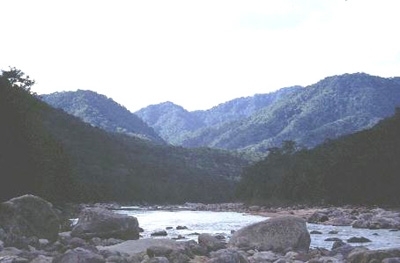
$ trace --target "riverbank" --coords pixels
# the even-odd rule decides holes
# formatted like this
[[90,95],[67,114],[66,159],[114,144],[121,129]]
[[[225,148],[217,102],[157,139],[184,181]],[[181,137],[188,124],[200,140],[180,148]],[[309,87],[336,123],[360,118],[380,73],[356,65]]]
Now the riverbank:
[[305,219],[309,223],[337,226],[350,226],[358,228],[379,229],[387,229],[400,230],[400,208],[389,208],[358,206],[350,206],[336,207],[332,206],[322,207],[293,206],[281,207],[253,206],[247,206],[242,203],[208,204],[187,203],[183,206],[190,210],[205,211],[216,211],[218,212],[227,211],[247,213],[272,218],[291,215]]
[[[121,263],[219,263],[308,262],[312,263],[323,262],[387,262],[400,262],[400,250],[399,213],[392,209],[351,207],[337,207],[317,208],[295,207],[277,208],[254,206],[249,207],[239,203],[219,204],[192,204],[164,206],[122,206],[118,204],[81,204],[55,208],[52,204],[36,196],[26,195],[1,203],[0,216],[0,263],[28,262],[39,263],[95,262],[104,263],[110,262]],[[235,242],[223,235],[212,233],[198,233],[195,240],[184,238],[176,240],[171,236],[149,238],[141,237],[143,222],[134,217],[117,213],[123,209],[142,212],[155,212],[159,222],[163,222],[162,211],[167,212],[178,218],[186,211],[191,211],[198,216],[190,220],[195,223],[203,217],[200,211],[217,212],[226,212],[252,214],[272,218],[271,220],[260,220],[259,223],[277,222],[271,230],[274,236],[279,232],[279,238],[275,237],[268,241],[284,240],[277,249],[274,244],[260,242],[267,240],[253,235],[268,236],[269,227],[259,227],[253,234],[235,238]],[[361,236],[346,237],[343,233],[332,231],[329,247],[310,246],[311,240],[323,237],[321,233],[306,228],[306,222],[313,222],[313,225],[347,225],[351,228],[386,229],[384,233],[376,230],[376,234],[387,240],[389,232],[397,238],[399,246],[385,249],[368,249],[361,244],[369,241]],[[74,226],[66,224],[61,228],[63,222],[68,222],[76,216],[80,218]],[[238,232],[243,233],[245,226],[230,233],[233,237]],[[302,241],[300,247],[296,242],[299,237]],[[296,230],[290,230],[295,225],[300,227]],[[298,232],[298,237],[291,236]]]

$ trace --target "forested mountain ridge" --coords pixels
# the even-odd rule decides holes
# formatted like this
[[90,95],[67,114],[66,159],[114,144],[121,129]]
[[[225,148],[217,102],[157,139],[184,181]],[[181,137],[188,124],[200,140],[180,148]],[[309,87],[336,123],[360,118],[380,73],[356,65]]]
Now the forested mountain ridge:
[[350,134],[371,127],[380,120],[393,114],[395,107],[400,106],[400,84],[397,78],[383,78],[360,73],[328,77],[315,84],[306,87],[294,92],[258,111],[249,117],[241,120],[196,131],[188,136],[181,144],[186,147],[197,147],[201,145],[212,147],[228,149],[241,149],[264,152],[271,147],[280,146],[283,141],[291,140],[308,147],[313,147],[328,139],[333,139],[346,134]]
[[225,151],[202,148],[193,150],[165,145],[156,144],[148,140],[116,133],[110,133],[83,122],[78,118],[50,106],[32,95],[28,91],[15,86],[6,78],[0,75],[0,121],[4,124],[0,128],[0,171],[3,181],[0,187],[0,198],[4,200],[27,193],[36,194],[52,201],[66,202],[75,201],[111,201],[159,203],[176,203],[189,201],[200,202],[221,202],[231,200],[234,188],[234,184],[247,162],[241,158]]
[[171,102],[166,102],[155,105],[150,105],[134,113],[145,121],[150,127],[153,127],[156,132],[166,141],[170,143],[175,145],[179,145],[181,135],[187,132],[191,132],[195,131],[199,129],[205,125],[203,121],[198,117],[193,114],[182,107]]
[[[145,123],[154,129],[155,133],[150,133],[143,130],[142,134],[156,138],[155,132],[168,143],[189,148],[202,147],[207,147],[231,150],[243,150],[249,153],[264,153],[271,147],[280,146],[284,140],[292,140],[305,147],[313,147],[328,139],[332,139],[372,127],[380,120],[393,114],[394,108],[400,105],[400,78],[383,78],[362,73],[356,73],[328,77],[312,85],[305,87],[296,86],[282,89],[268,94],[258,94],[251,97],[239,98],[223,103],[208,110],[189,112],[182,107],[171,102],[167,102],[146,107],[136,112],[135,123],[141,123],[142,128]],[[66,111],[79,116],[87,117],[87,122],[107,130],[127,130],[124,125],[130,121],[123,121],[132,115],[129,111],[112,101],[117,110],[109,110],[112,106],[104,107],[110,102],[104,96],[86,91],[87,99],[80,99],[82,91],[69,93],[55,93],[48,96]],[[74,105],[76,99],[82,107],[78,107]],[[144,121],[136,121],[138,116]]]
[[103,129],[109,132],[123,133],[128,135],[151,140],[160,143],[165,143],[157,133],[137,116],[129,111],[123,106],[111,99],[92,91],[84,90],[78,90],[74,92],[58,92],[40,96],[44,101],[53,107],[62,109],[68,113],[73,115],[92,125]]
[[400,184],[400,108],[397,108],[394,115],[381,121],[372,128],[326,142],[312,149],[298,149],[294,142],[286,141],[281,149],[274,148],[265,160],[256,163],[246,168],[237,191],[238,196],[242,201],[260,203],[295,203],[328,204],[341,205],[345,204],[368,205],[385,205],[398,206],[400,202],[398,191]]
[[168,102],[148,106],[134,113],[141,118],[150,126],[154,128],[160,135],[163,138],[168,142],[175,145],[182,145],[182,142],[188,137],[196,137],[199,131],[212,127],[216,127],[226,123],[237,121],[251,116],[259,110],[277,102],[283,99],[290,94],[295,93],[302,89],[299,85],[293,87],[283,88],[275,92],[264,94],[259,94],[249,97],[238,98],[218,105],[208,110],[201,110],[190,112],[178,105]]

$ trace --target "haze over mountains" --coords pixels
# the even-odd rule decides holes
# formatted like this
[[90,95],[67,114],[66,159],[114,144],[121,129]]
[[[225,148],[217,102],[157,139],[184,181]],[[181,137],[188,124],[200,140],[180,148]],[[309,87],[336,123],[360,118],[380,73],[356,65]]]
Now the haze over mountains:
[[[281,89],[275,92],[236,99],[223,103],[208,110],[189,112],[182,107],[169,102],[149,106],[129,115],[126,109],[101,95],[85,91],[55,93],[43,96],[44,100],[54,106],[65,110],[96,126],[104,128],[92,119],[104,119],[107,113],[107,125],[113,127],[124,127],[122,130],[143,136],[158,141],[157,135],[168,143],[185,147],[207,147],[234,150],[244,150],[248,152],[263,152],[272,147],[279,147],[283,141],[292,140],[305,147],[313,147],[323,142],[327,139],[332,139],[372,127],[380,120],[393,114],[395,107],[400,105],[400,78],[383,78],[362,73],[357,73],[328,77],[312,85],[305,87],[296,86]],[[158,134],[154,135],[149,128],[143,128],[143,123],[130,130],[121,125],[129,119],[138,119],[135,115],[139,117]],[[80,100],[78,106],[72,102],[78,100],[85,92],[92,99]],[[109,108],[115,109],[109,112],[102,110]]]

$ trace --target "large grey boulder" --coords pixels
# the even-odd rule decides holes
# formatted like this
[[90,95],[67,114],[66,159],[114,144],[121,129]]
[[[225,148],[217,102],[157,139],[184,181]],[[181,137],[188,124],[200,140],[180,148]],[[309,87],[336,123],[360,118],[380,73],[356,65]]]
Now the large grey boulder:
[[281,217],[273,218],[247,226],[235,232],[229,241],[229,245],[241,248],[254,248],[260,250],[269,250],[277,252],[290,251],[308,251],[310,246],[311,240],[310,235],[307,229],[305,220],[301,218],[292,216],[283,216]]
[[215,251],[221,249],[226,248],[226,243],[209,234],[205,233],[199,235],[198,240],[199,245],[205,248],[208,252]]
[[90,239],[94,237],[105,238],[114,238],[126,240],[131,239],[139,239],[139,227],[137,218],[130,216],[126,215],[118,214],[106,209],[102,208],[86,208],[80,213],[77,224],[73,228],[71,232],[71,237],[77,237],[85,239]]
[[375,250],[361,249],[357,250],[356,249],[348,255],[346,262],[353,263],[362,263],[377,262],[381,262],[385,259],[391,258],[400,257],[400,249],[377,250]]
[[8,200],[0,204],[0,228],[3,229],[7,245],[15,245],[14,242],[18,242],[17,239],[22,237],[27,238],[34,237],[54,241],[57,239],[60,228],[60,220],[58,216],[57,211],[53,208],[52,204],[41,198],[33,195],[25,195]]
[[65,253],[61,255],[54,258],[52,262],[55,263],[73,263],[71,262],[78,263],[105,263],[105,262],[104,258],[100,255],[95,253],[95,252],[81,248],[74,248],[76,249],[66,251]]

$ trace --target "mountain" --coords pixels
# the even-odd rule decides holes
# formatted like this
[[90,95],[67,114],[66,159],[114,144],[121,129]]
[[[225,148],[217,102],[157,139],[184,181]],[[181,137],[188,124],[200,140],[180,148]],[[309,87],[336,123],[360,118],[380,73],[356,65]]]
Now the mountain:
[[191,113],[202,121],[205,125],[201,128],[217,125],[224,123],[240,120],[248,117],[252,115],[261,109],[269,106],[275,103],[289,95],[298,92],[303,88],[300,86],[294,86],[292,87],[283,88],[275,92],[264,94],[257,94],[253,96],[249,97],[245,97],[239,98],[226,102],[207,110],[203,111],[195,111]]
[[162,203],[199,202],[219,202],[231,200],[234,190],[235,183],[243,168],[248,162],[237,156],[226,151],[209,149],[209,148],[187,149],[157,143],[121,133],[111,133],[95,127],[59,109],[54,108],[33,96],[29,92],[14,85],[0,74],[0,120],[2,124],[0,128],[0,171],[3,181],[0,187],[0,198],[4,200],[26,193],[36,194],[52,201],[66,202],[73,201],[86,202],[101,201],[142,202]]
[[203,121],[199,118],[182,107],[171,102],[166,102],[159,104],[155,105],[151,105],[134,113],[138,116],[143,120],[151,127],[166,141],[172,144],[179,144],[179,140],[182,134],[195,131],[201,128],[205,125]]
[[[362,73],[354,73],[328,77],[315,84],[303,88],[297,87],[283,94],[269,103],[260,103],[258,107],[247,114],[240,114],[240,108],[245,112],[250,102],[256,100],[258,96],[248,98],[246,102],[242,99],[232,101],[206,112],[193,112],[194,118],[205,123],[207,118],[198,116],[214,113],[214,120],[220,116],[219,121],[209,121],[211,125],[192,131],[184,131],[180,135],[179,145],[186,147],[197,147],[204,146],[216,148],[266,152],[269,148],[279,146],[286,140],[293,140],[306,147],[313,147],[323,142],[327,139],[332,139],[372,127],[380,120],[393,114],[395,107],[400,106],[400,85],[399,78],[383,78]],[[239,106],[233,111],[231,106],[228,112],[238,112],[237,119],[228,117],[230,113],[226,114],[222,109],[229,105],[235,105],[235,103]],[[168,112],[159,112],[159,116],[164,116]],[[273,96],[277,93],[271,93],[264,96]],[[220,113],[215,109],[221,109]],[[141,116],[139,111],[137,116]]]
[[277,102],[283,99],[290,94],[298,92],[302,87],[296,86],[282,89],[278,91],[266,94],[259,94],[249,97],[238,98],[221,104],[205,111],[197,111],[189,112],[182,107],[171,102],[167,102],[155,105],[151,105],[140,110],[135,113],[149,125],[154,128],[163,139],[172,144],[181,146],[186,137],[196,136],[197,132],[204,129],[235,121],[241,120],[250,116],[259,110]]
[[342,205],[346,204],[367,205],[388,205],[398,207],[400,200],[398,193],[400,185],[400,108],[397,108],[394,115],[382,120],[372,128],[323,143],[312,149],[298,149],[294,142],[285,142],[283,147],[279,149],[274,149],[266,159],[246,168],[239,185],[237,195],[243,201],[261,203],[303,203],[323,205]]
[[64,111],[77,117],[93,126],[101,128],[109,132],[116,132],[151,140],[160,143],[165,143],[158,134],[137,116],[129,111],[121,105],[103,95],[98,94],[92,91],[84,90],[79,90],[75,92],[58,92],[46,95],[41,95],[41,99],[53,107],[63,109]]

